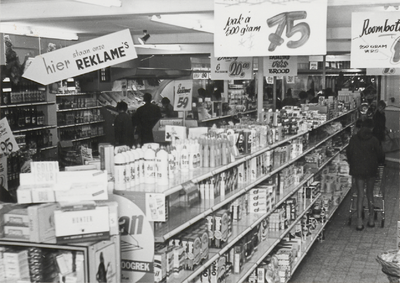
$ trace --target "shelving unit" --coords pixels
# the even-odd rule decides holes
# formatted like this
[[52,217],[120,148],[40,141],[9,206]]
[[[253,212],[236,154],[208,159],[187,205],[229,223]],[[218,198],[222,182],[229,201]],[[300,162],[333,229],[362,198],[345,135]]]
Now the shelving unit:
[[[60,93],[55,94],[56,98],[57,108],[56,112],[57,118],[57,134],[59,141],[66,143],[73,143],[69,151],[77,152],[80,146],[91,148],[96,150],[98,143],[104,135],[104,120],[100,112],[101,106],[98,105],[97,98],[97,94],[72,92]],[[76,160],[74,164],[68,164],[70,161],[63,162],[63,165],[76,165],[81,162],[75,157],[80,154],[77,154],[71,159]],[[61,160],[66,150],[60,150]]]
[[[217,197],[212,200],[202,200],[200,204],[190,208],[180,208],[169,214],[167,222],[160,225],[155,231],[155,243],[164,243],[187,228],[193,225],[198,221],[213,213],[246,193],[260,183],[278,173],[283,169],[302,158],[340,133],[349,129],[355,123],[355,109],[343,113],[315,127],[309,131],[301,132],[295,135],[289,136],[282,140],[248,155],[239,157],[236,161],[227,165],[214,168],[200,168],[187,173],[176,176],[168,186],[150,185],[141,185],[139,191],[146,192],[155,192],[162,193],[167,197],[182,190],[184,183],[189,181],[197,183],[243,163],[265,152],[278,147],[290,141],[315,130],[317,131],[323,127],[341,118],[346,118],[346,124],[339,130],[309,145],[301,154],[281,165],[254,181],[243,184],[239,184],[237,189],[228,193],[223,197]],[[169,282],[179,282],[190,283],[220,257],[226,253],[247,234],[271,214],[274,210],[302,187],[310,184],[316,175],[334,159],[347,146],[343,146],[324,162],[315,173],[307,175],[296,185],[288,189],[287,193],[279,197],[270,212],[263,214],[248,214],[242,219],[232,225],[232,233],[225,246],[220,249],[210,249],[209,257],[193,270],[183,270],[180,275],[173,279],[169,278]],[[306,208],[300,211],[296,220],[291,223],[287,229],[277,232],[269,232],[268,239],[264,241],[258,246],[258,250],[249,261],[245,263],[240,274],[231,274],[227,279],[229,283],[244,282],[253,271],[274,248],[312,206],[318,198],[316,198],[306,204]],[[338,207],[331,207],[325,222],[318,225],[314,231],[315,235],[310,240],[304,253],[306,253],[336,209]],[[124,191],[114,191],[114,193],[130,198],[132,192]],[[296,267],[302,259],[299,258]],[[344,196],[348,191],[343,191]]]
[[[32,247],[42,249],[42,250],[57,254],[57,255],[67,251],[78,253],[82,253],[84,261],[82,266],[83,268],[83,282],[97,282],[96,275],[100,261],[100,253],[103,253],[106,261],[105,264],[109,261],[112,266],[112,270],[113,274],[109,275],[114,278],[114,282],[121,282],[120,267],[120,236],[112,236],[109,240],[105,240],[97,242],[80,243],[67,245],[24,242],[0,239],[0,247],[16,248],[18,250]],[[53,266],[47,266],[48,270],[52,268],[56,270],[58,269],[56,260],[51,262]]]

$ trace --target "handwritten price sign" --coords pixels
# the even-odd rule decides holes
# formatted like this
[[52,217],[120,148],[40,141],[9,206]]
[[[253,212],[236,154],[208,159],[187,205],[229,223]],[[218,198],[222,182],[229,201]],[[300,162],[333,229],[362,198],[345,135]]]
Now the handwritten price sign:
[[243,79],[253,79],[253,57],[211,57],[211,78],[214,80],[222,80]]
[[11,152],[20,150],[19,149],[19,147],[11,130],[9,126],[8,122],[6,118],[4,118],[0,120],[0,148],[4,155],[8,156]]
[[256,2],[248,0],[237,1],[227,0],[215,0],[214,10],[216,25],[216,30],[214,34],[214,47],[215,57],[222,56],[272,56],[295,55],[326,54],[327,6],[327,0],[311,0],[307,1],[297,0],[287,1],[283,0],[269,1],[260,1]]
[[175,81],[174,100],[174,110],[177,111],[188,111],[192,109],[192,89],[193,89],[191,80],[177,80],[179,81]]

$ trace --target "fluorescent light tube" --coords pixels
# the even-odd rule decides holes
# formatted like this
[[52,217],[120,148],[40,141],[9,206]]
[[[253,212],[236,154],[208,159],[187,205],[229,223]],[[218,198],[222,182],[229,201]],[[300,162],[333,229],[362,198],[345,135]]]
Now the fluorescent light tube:
[[121,7],[122,5],[122,4],[121,0],[74,0],[76,1],[85,3],[95,5],[107,7],[113,7],[111,6],[117,7]]
[[3,24],[5,23],[0,23],[0,33],[9,34],[29,36],[35,37],[48,38],[58,39],[65,40],[78,40],[78,35],[75,33],[70,31],[55,29],[50,29],[42,27],[36,27],[23,25],[16,23],[10,24],[12,23]]

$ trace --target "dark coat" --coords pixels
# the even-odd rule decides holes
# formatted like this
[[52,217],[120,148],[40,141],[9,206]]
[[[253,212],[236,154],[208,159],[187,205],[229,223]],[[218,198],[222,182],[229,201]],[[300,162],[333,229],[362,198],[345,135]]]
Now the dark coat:
[[116,145],[123,145],[132,146],[134,143],[134,129],[132,123],[132,119],[130,115],[125,112],[122,112],[117,115],[114,121],[114,129],[115,135]]
[[158,106],[151,103],[146,103],[146,104],[138,108],[132,118],[133,124],[137,126],[136,133],[138,134],[141,144],[154,142],[153,132],[152,131],[154,127],[161,117],[161,112]]
[[373,131],[373,135],[381,142],[383,142],[385,139],[385,129],[386,119],[385,114],[378,111],[376,111],[373,117],[374,125]]
[[381,147],[378,140],[372,135],[371,129],[363,127],[351,138],[348,146],[346,150],[347,160],[349,164],[350,168],[350,175],[357,177],[368,177],[376,176],[378,164],[384,160],[384,155]]

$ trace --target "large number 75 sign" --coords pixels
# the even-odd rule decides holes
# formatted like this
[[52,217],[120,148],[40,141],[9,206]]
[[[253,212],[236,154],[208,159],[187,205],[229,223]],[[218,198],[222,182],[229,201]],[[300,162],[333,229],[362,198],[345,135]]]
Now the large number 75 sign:
[[281,36],[286,26],[286,37],[290,38],[296,33],[300,31],[301,35],[300,39],[296,41],[289,41],[286,45],[290,48],[296,48],[304,45],[307,41],[310,35],[310,28],[308,24],[303,22],[298,24],[294,25],[295,20],[305,19],[307,17],[307,13],[304,11],[295,11],[291,12],[287,12],[281,13],[267,20],[268,27],[272,27],[278,25],[275,33],[271,33],[268,38],[271,43],[270,44],[268,50],[270,51],[274,51],[276,47],[281,45],[285,41]]

